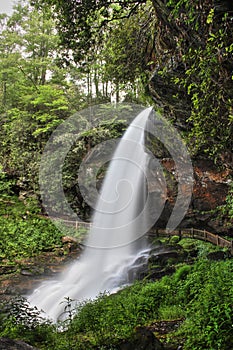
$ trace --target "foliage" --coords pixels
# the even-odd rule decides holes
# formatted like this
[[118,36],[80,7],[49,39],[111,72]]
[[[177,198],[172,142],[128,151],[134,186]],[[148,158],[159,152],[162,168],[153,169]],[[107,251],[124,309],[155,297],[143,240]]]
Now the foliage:
[[43,9],[39,11],[32,8],[27,5],[17,4],[11,17],[1,17],[0,30],[2,39],[0,50],[0,114],[1,131],[0,140],[0,160],[3,170],[8,178],[12,178],[16,184],[15,188],[17,192],[33,190],[34,194],[38,195],[38,176],[41,153],[50,135],[59,124],[79,108],[85,106],[82,93],[78,87],[74,87],[67,79],[70,70],[65,71],[57,65],[56,58],[58,54],[58,39],[50,11]]
[[[111,95],[114,91],[119,99],[119,94],[122,89],[126,90],[128,101],[135,101],[143,90],[140,78],[145,64],[143,53],[150,39],[148,28],[150,29],[150,11],[148,6],[145,11],[141,9],[136,18],[125,19],[125,24],[124,28],[119,21],[112,22],[110,32],[105,32],[105,42],[104,47],[94,47],[90,54],[85,56],[85,65],[78,64],[63,68],[58,64],[62,51],[58,44],[59,39],[56,31],[51,9],[44,7],[40,9],[19,4],[11,17],[2,17],[0,25],[1,34],[3,39],[0,50],[1,61],[0,66],[0,95],[1,100],[0,105],[2,132],[0,138],[0,160],[4,171],[19,184],[18,189],[25,191],[32,190],[38,197],[38,176],[41,154],[47,141],[51,134],[64,120],[75,112],[91,104],[110,100]],[[83,135],[83,140],[92,139],[91,143],[95,145],[98,139],[103,140],[114,135],[119,135],[118,128],[114,131],[112,125],[106,125],[97,130],[90,131],[91,135]],[[76,147],[76,157],[80,164],[82,156],[87,152],[90,145],[89,143],[81,142],[82,149]],[[64,171],[64,180],[71,177]],[[113,35],[116,41],[111,40]],[[143,21],[147,21],[145,27]],[[73,181],[77,182],[77,176]]]
[[121,339],[127,338],[131,337],[136,326],[145,324],[164,317],[182,317],[186,319],[183,324],[183,327],[179,330],[179,335],[186,338],[185,349],[214,349],[230,349],[232,345],[231,332],[233,314],[230,306],[233,292],[231,277],[233,265],[231,261],[221,262],[212,262],[201,260],[192,267],[181,266],[172,277],[166,277],[159,281],[151,283],[141,284],[137,284],[109,297],[105,295],[101,296],[97,301],[88,302],[86,306],[81,309],[73,322],[73,327],[76,332],[84,332],[98,344],[116,344]]
[[56,246],[61,246],[61,240],[62,234],[53,224],[50,220],[43,218],[36,214],[31,213],[31,211],[35,211],[34,205],[29,201],[27,206],[17,200],[17,198],[12,197],[5,199],[0,202],[0,238],[1,236],[0,245],[0,260],[7,262],[13,262],[18,259],[35,256],[47,249],[51,249]]
[[7,220],[4,218],[0,218],[1,231],[0,233],[1,237],[0,248],[0,259],[6,259],[9,261],[13,261],[18,258],[31,257],[36,255],[40,252],[58,245],[61,246],[61,233],[55,228],[53,224],[49,222],[45,219],[31,218],[29,217],[24,219],[19,217],[11,218],[8,217]]
[[[134,89],[139,89],[140,83],[136,83],[136,79],[139,81],[146,78],[148,68],[147,65],[149,60],[147,51],[149,46],[152,45],[153,32],[154,28],[153,23],[153,12],[151,6],[145,5],[142,10],[141,8],[136,14],[126,19],[112,23],[109,29],[105,34],[105,42],[101,54],[103,58],[104,72],[104,79],[115,82],[116,86],[119,88],[119,84],[124,86],[122,90],[127,94],[132,93]],[[135,97],[139,93],[135,92]]]
[[0,316],[1,323],[0,324],[0,332],[1,336],[15,339],[20,338],[25,338],[30,343],[40,342],[47,343],[51,343],[53,339],[53,331],[54,327],[45,319],[41,317],[40,313],[37,309],[30,306],[26,299],[22,298],[15,298],[10,301],[1,303],[1,308],[2,312]]
[[1,198],[9,198],[10,195],[13,194],[13,186],[15,185],[15,181],[14,179],[10,179],[8,178],[6,173],[0,168],[0,192]]
[[[56,328],[46,323],[42,323],[36,318],[36,313],[24,304],[23,308],[24,312],[19,313],[20,306],[14,307],[11,316],[1,329],[1,335],[17,337],[20,330],[23,339],[48,350],[53,348],[60,349],[82,349],[107,348],[117,349],[122,340],[131,339],[135,331],[135,327],[149,325],[159,320],[179,318],[183,319],[183,323],[177,332],[169,334],[168,343],[176,338],[178,342],[184,341],[184,349],[194,349],[198,350],[205,349],[231,349],[233,344],[231,335],[233,316],[231,304],[233,295],[232,276],[233,262],[229,260],[217,262],[201,259],[192,266],[183,265],[171,276],[167,276],[155,282],[138,282],[133,285],[124,289],[113,295],[101,294],[97,300],[90,300],[80,304],[77,310],[78,312],[74,318],[70,318],[66,323],[64,332],[57,332]],[[69,298],[65,307],[69,312]],[[39,335],[44,331],[43,339]],[[63,324],[58,324],[60,330]],[[30,328],[31,332],[26,331]]]
[[6,111],[10,108],[18,108],[22,105],[21,98],[24,104],[29,91],[31,92],[37,90],[37,87],[46,83],[49,70],[51,76],[56,70],[56,65],[52,57],[55,53],[58,37],[55,32],[53,22],[49,17],[49,12],[41,11],[34,11],[27,5],[17,4],[11,17],[5,17],[0,25],[1,41],[0,55],[1,59],[0,70],[0,79],[2,83],[0,91],[2,104],[1,110]]
[[[214,349],[228,349],[232,348],[232,338],[230,334],[232,330],[233,312],[231,303],[233,295],[232,283],[229,279],[233,269],[232,260],[224,263],[204,263],[200,262],[195,265],[193,273],[187,280],[183,288],[182,286],[183,291],[186,291],[186,295],[191,295],[191,300],[187,300],[188,304],[185,315],[186,317],[186,321],[181,329],[181,333],[185,334],[187,338],[185,345],[185,349]],[[208,273],[206,273],[206,268],[208,268]]]
[[150,55],[153,44],[154,31],[153,12],[151,9],[151,4],[145,0],[139,1],[107,1],[93,1],[71,2],[67,3],[54,0],[40,1],[32,1],[30,3],[39,8],[43,8],[47,6],[54,8],[54,16],[60,39],[60,51],[62,54],[59,59],[64,66],[73,67],[79,66],[79,75],[82,71],[86,77],[87,87],[88,104],[105,102],[109,102],[112,94],[116,94],[116,101],[119,102],[120,98],[120,92],[124,91],[127,101],[140,101],[145,98],[145,86],[148,75],[147,70],[148,61],[151,61]]
[[233,184],[231,181],[231,186],[230,186],[228,194],[226,200],[226,204],[224,208],[224,213],[226,214],[227,212],[228,217],[231,219],[233,219]]
[[[183,113],[186,119],[181,122],[186,128],[186,135],[191,152],[196,154],[205,153],[209,157],[217,161],[221,161],[221,155],[232,150],[232,135],[233,131],[232,114],[232,69],[233,65],[232,54],[232,9],[231,2],[227,1],[220,2],[209,0],[198,1],[194,0],[190,1],[184,0],[178,2],[171,0],[162,3],[154,0],[157,13],[157,19],[160,24],[160,30],[157,36],[158,45],[156,46],[158,58],[159,68],[155,73],[159,73],[164,81],[168,82],[174,91],[174,95],[168,94],[168,99],[165,103],[168,110],[179,123]],[[185,105],[180,104],[181,99],[185,101]]]
[[36,186],[40,156],[41,151],[51,132],[67,115],[68,106],[67,101],[63,92],[55,86],[44,85],[39,87],[37,91],[27,91],[27,95],[21,98],[21,107],[13,108],[9,109],[4,121],[2,139],[3,149],[1,153],[2,163],[5,169],[8,169],[8,173],[17,175],[21,178],[26,178],[30,183],[32,188]]
[[[66,59],[69,64],[74,61],[84,67],[84,71],[90,72],[90,64],[97,63],[93,70],[94,81],[99,74],[103,82],[109,79],[114,82],[117,93],[120,84],[124,83],[124,87],[127,91],[127,84],[136,78],[146,87],[149,80],[148,70],[152,70],[152,76],[159,75],[167,84],[162,91],[155,83],[151,91],[157,105],[163,107],[165,113],[171,115],[180,126],[180,120],[184,114],[186,119],[181,121],[184,125],[189,146],[192,153],[204,153],[219,162],[222,154],[232,149],[232,65],[232,6],[230,1],[199,0],[164,1],[154,0],[150,3],[145,1],[110,1],[106,2],[100,1],[62,2],[55,0],[42,0],[36,3],[38,7],[48,5],[53,7],[56,14],[56,23],[59,30],[62,48],[68,53],[72,50],[72,55],[67,55]],[[141,84],[135,84],[135,79],[131,91]],[[153,82],[153,77],[150,85],[152,88]]]
[[104,39],[104,33],[107,24],[115,20],[127,18],[133,14],[146,3],[146,0],[132,1],[91,1],[85,0],[81,2],[72,1],[70,2],[62,2],[55,0],[37,1],[31,0],[32,4],[41,7],[46,6],[52,6],[56,18],[62,46],[65,50],[67,60],[70,61],[69,49],[73,51],[73,58],[75,62],[85,61],[87,53],[94,47]]

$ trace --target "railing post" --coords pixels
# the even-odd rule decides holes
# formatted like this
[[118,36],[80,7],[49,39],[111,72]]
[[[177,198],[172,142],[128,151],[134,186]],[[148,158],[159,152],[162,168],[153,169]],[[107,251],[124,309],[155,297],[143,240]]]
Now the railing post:
[[183,230],[179,229],[179,240],[181,240],[182,236],[182,231]]
[[204,239],[206,242],[207,239],[206,230],[204,228]]
[[78,221],[75,221],[75,228],[77,231],[78,227]]
[[194,237],[194,230],[192,226],[191,231],[191,235],[193,239]]

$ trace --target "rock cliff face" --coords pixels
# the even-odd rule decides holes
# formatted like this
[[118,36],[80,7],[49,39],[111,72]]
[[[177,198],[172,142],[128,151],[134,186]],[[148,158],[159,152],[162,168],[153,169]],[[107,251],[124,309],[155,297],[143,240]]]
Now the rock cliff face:
[[[165,116],[172,121],[174,126],[175,126],[180,130],[186,130],[191,127],[187,122],[191,112],[191,101],[190,97],[182,86],[178,86],[174,84],[174,79],[178,78],[182,73],[183,75],[185,71],[185,67],[182,63],[178,63],[174,68],[170,67],[169,68],[166,74],[161,75],[160,70],[164,68],[161,66],[157,67],[153,72],[152,76],[150,80],[149,87],[150,92],[155,104],[158,108],[162,109]],[[170,65],[169,62],[168,60],[167,65]]]
[[[191,159],[193,172],[193,178],[194,182],[191,201],[187,212],[183,220],[178,227],[182,228],[190,228],[205,229],[211,232],[219,234],[226,234],[233,237],[233,224],[222,211],[221,208],[225,203],[231,181],[233,174],[233,164],[230,152],[226,152],[222,157],[222,163],[217,166],[213,160],[206,158],[201,154]],[[148,132],[146,136],[146,142],[147,146],[153,154],[159,161],[162,167],[164,179],[162,179],[155,167],[149,165],[149,192],[154,194],[154,201],[157,201],[159,196],[167,196],[163,199],[165,203],[163,211],[159,219],[155,225],[159,228],[165,228],[173,210],[176,200],[178,192],[178,174],[175,162],[164,145],[158,141]],[[185,128],[184,118],[181,117],[178,121],[179,125],[173,124],[178,132]],[[185,181],[182,190],[185,198]],[[174,140],[174,148],[178,146]],[[164,185],[166,188],[166,192],[164,195]],[[173,143],[172,139],[170,147]],[[184,106],[186,102],[184,99]],[[185,178],[185,171],[183,175]]]
[[[187,213],[180,225],[180,227],[191,227],[208,230],[219,234],[223,233],[228,234],[233,236],[233,232],[232,231],[233,227],[228,220],[221,212],[218,208],[222,206],[225,202],[226,196],[228,192],[229,182],[229,177],[232,172],[230,169],[220,171],[210,160],[202,159],[195,159],[193,162],[194,184],[191,202]],[[177,191],[176,183],[171,175],[175,173],[175,165],[173,160],[168,158],[160,160],[166,170],[170,181],[168,181],[168,188],[165,208],[157,226],[164,227],[172,211],[176,199]]]
[[[225,204],[226,199],[233,174],[233,156],[230,150],[221,155],[221,161],[217,166],[214,161],[199,152],[192,160],[194,183],[192,198],[188,212],[179,227],[190,227],[209,230],[209,231],[220,234],[227,234],[233,237],[233,225],[226,216],[221,213],[220,207]],[[153,75],[151,82],[151,93],[156,104],[162,111],[163,116],[171,121],[173,126],[181,133],[192,127],[186,121],[190,113],[191,105],[188,97],[182,89],[177,91],[175,86],[168,79],[162,79],[157,73]],[[156,225],[157,227],[164,228],[172,212],[177,194],[177,175],[175,163],[171,156],[164,146],[156,142],[148,136],[149,147],[153,154],[159,159],[164,171],[167,187],[166,203],[162,215]],[[153,180],[150,186],[154,192],[159,183]],[[156,174],[151,173],[150,179],[156,178]]]
[[[219,169],[211,160],[203,159],[194,159],[192,163],[193,167],[193,175],[194,181],[191,201],[187,212],[179,227],[182,228],[192,228],[205,229],[211,232],[219,234],[227,234],[233,236],[233,225],[226,216],[224,216],[220,208],[225,202],[229,187],[230,178],[233,174],[232,169],[219,170]],[[166,184],[163,183],[156,173],[152,170],[149,177],[149,191],[155,194],[155,201],[158,196],[158,192],[164,196],[163,187],[164,185],[166,186],[165,203],[162,214],[155,225],[159,228],[165,228],[169,218],[173,210],[176,200],[178,191],[176,166],[174,160],[168,157],[164,158],[163,157],[159,159],[163,169]]]
[[[218,167],[213,160],[200,152],[192,159],[192,163],[194,176],[194,184],[191,202],[187,213],[179,227],[191,227],[208,230],[215,233],[233,235],[233,225],[227,217],[222,214],[220,207],[225,204],[226,199],[233,174],[233,155],[231,150],[224,152],[220,157],[220,161]],[[191,102],[187,94],[182,88],[178,89],[172,82],[172,78],[176,76],[177,70],[182,70],[183,68],[176,68],[164,77],[162,77],[158,74],[158,70],[155,71],[150,82],[150,90],[156,106],[161,110],[164,117],[169,120],[179,133],[186,132],[192,127],[187,121],[191,111]],[[167,189],[166,202],[162,215],[156,225],[157,227],[164,228],[172,212],[176,200],[177,192],[177,175],[175,163],[168,151],[163,145],[157,142],[149,135],[147,139],[150,149],[163,166]],[[156,174],[152,173],[150,177],[152,181],[150,186],[152,193],[159,184],[155,179]]]

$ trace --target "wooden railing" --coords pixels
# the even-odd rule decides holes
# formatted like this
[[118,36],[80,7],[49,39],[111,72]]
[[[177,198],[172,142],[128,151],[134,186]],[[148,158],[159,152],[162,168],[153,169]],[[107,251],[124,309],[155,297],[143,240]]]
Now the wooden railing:
[[178,236],[181,238],[191,238],[205,241],[224,248],[224,247],[229,249],[230,252],[233,256],[233,240],[228,240],[216,234],[211,233],[205,230],[201,230],[192,228],[188,228],[184,229],[178,229],[171,232],[166,231],[168,230],[160,229],[151,229],[148,234],[150,235],[165,236]]
[[85,229],[89,230],[92,225],[92,223],[81,221],[75,221],[60,219],[56,219],[56,221],[58,221],[62,223],[63,224],[64,224],[69,227],[75,228],[77,230],[81,228],[85,228]]
[[[229,249],[229,250],[232,256],[233,254],[233,240],[228,240],[216,234],[214,234],[205,230],[202,230],[191,228],[173,230],[172,232],[168,232],[167,230],[163,229],[154,228],[149,230],[148,235],[151,236],[165,236],[169,237],[174,236],[178,236],[181,238],[191,238],[201,240],[212,243],[213,244],[217,246]],[[64,219],[60,220],[61,223],[74,228],[77,230],[81,228],[85,228],[85,229],[89,230],[92,225],[92,223],[85,222],[79,221],[75,221],[63,220]]]

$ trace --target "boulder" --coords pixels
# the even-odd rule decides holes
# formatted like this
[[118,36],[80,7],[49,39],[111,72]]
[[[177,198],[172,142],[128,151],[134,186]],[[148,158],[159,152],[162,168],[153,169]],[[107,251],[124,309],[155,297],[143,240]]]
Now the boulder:
[[208,253],[207,258],[210,260],[219,261],[217,260],[222,260],[226,259],[227,255],[224,251],[218,251],[216,252],[212,252]]
[[6,265],[2,265],[1,267],[0,265],[0,275],[11,274],[16,272],[17,270],[17,266]]
[[135,333],[132,338],[131,340],[125,341],[120,344],[118,348],[120,350],[160,350],[164,349],[164,347],[162,343],[155,337],[154,333],[147,328],[145,327],[137,327]]
[[169,261],[179,262],[184,260],[187,256],[187,254],[183,248],[183,247],[178,244],[168,244],[170,245],[166,245],[158,250],[156,248],[151,251],[149,259],[149,263],[150,263],[162,266],[166,265]]
[[78,244],[78,242],[76,238],[68,236],[63,236],[62,239],[62,243],[65,244],[70,243],[74,244]]
[[14,340],[7,338],[0,338],[0,350],[38,350],[38,349],[29,345],[22,341],[18,340]]
[[69,252],[71,252],[78,248],[79,244],[76,238],[68,236],[64,236],[63,238],[62,236],[62,241],[63,245],[67,248]]

